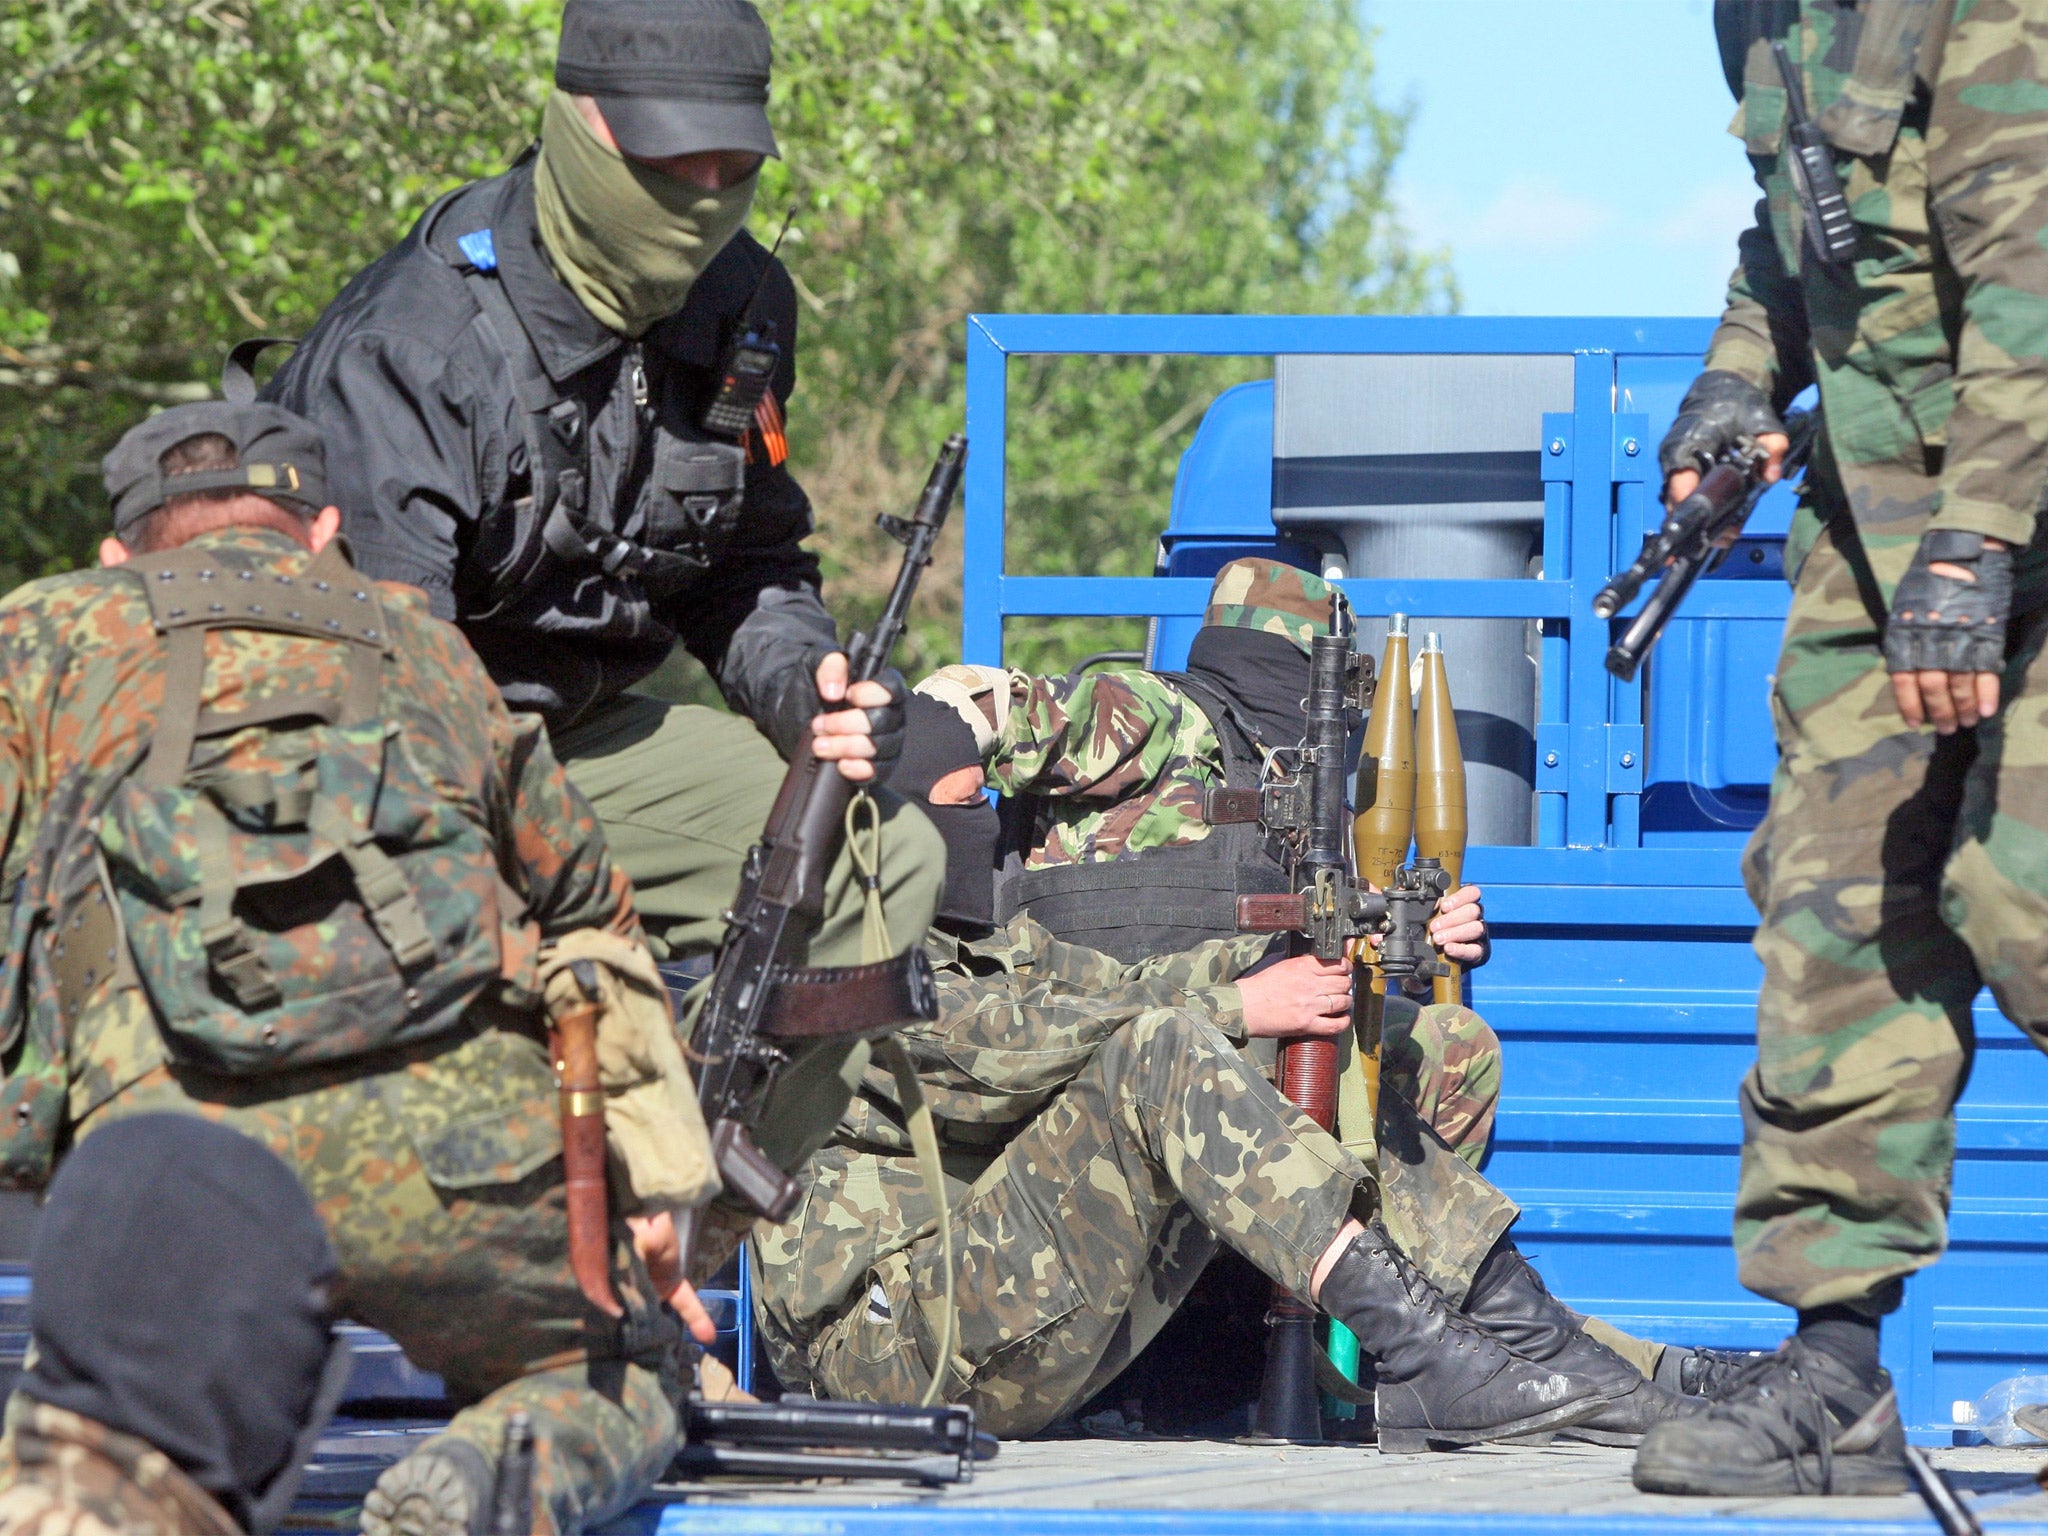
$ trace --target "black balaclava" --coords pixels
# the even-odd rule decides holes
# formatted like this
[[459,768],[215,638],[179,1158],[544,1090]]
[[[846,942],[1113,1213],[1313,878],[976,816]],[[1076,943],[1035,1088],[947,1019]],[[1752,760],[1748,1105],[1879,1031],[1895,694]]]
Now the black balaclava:
[[983,795],[964,805],[933,805],[928,798],[932,787],[947,774],[982,762],[971,730],[958,713],[938,700],[914,692],[908,695],[903,753],[889,775],[888,788],[919,806],[944,838],[947,849],[947,876],[937,915],[942,922],[971,927],[989,927],[994,921],[993,883],[1000,817]]
[[346,1383],[348,1352],[330,1326],[328,1290],[337,1268],[321,1223],[304,1191],[283,1164],[260,1144],[225,1128],[185,1114],[149,1114],[115,1122],[87,1137],[66,1158],[50,1187],[33,1245],[30,1325],[37,1358],[19,1386],[28,1398],[81,1415],[159,1448],[249,1531],[264,1532],[284,1516],[307,1453]]
[[1210,624],[1199,629],[1191,645],[1186,670],[1189,676],[1223,693],[1268,749],[1292,748],[1302,740],[1306,729],[1304,702],[1309,691],[1311,668],[1309,657],[1288,638],[1266,631]]

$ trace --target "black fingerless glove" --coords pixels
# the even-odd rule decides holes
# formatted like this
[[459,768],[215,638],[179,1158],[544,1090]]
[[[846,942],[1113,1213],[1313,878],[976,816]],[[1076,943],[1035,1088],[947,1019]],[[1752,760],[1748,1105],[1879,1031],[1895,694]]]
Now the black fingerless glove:
[[[775,693],[772,706],[755,717],[756,724],[786,760],[794,753],[816,715],[846,707],[842,704],[829,704],[817,694],[816,675],[818,664],[834,650],[820,647],[807,652],[801,665],[787,671]],[[902,752],[905,726],[905,702],[908,690],[903,676],[891,667],[876,678],[890,692],[890,703],[866,710],[875,742],[875,783],[882,783]]]
[[888,668],[875,679],[889,690],[890,700],[887,705],[867,710],[876,748],[874,763],[877,783],[884,783],[903,752],[908,688],[902,674],[894,668]]
[[813,718],[827,708],[816,689],[816,671],[823,659],[838,650],[838,646],[814,645],[806,648],[800,661],[783,672],[775,685],[769,705],[754,715],[755,723],[785,760],[789,759],[803,740]]
[[[2014,562],[2011,550],[1989,546],[1983,535],[1963,530],[1934,530],[1924,533],[1908,571],[1896,589],[1882,644],[1889,673],[1930,670],[1954,673],[1999,672],[2004,666],[2007,621],[2014,591]],[[1951,564],[1973,573],[1975,581],[1960,580],[1930,570],[1935,563]]]
[[1724,370],[1709,370],[1697,376],[1681,403],[1679,413],[1659,449],[1659,463],[1666,477],[1682,470],[1705,471],[1715,459],[1745,439],[1771,433],[1784,434],[1788,430],[1762,391],[1740,375]]

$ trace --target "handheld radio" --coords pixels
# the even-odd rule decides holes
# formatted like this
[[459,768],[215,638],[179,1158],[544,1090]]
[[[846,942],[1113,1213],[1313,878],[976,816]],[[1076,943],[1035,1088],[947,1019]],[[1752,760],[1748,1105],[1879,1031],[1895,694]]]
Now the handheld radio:
[[736,438],[744,435],[754,424],[756,410],[770,386],[782,355],[772,322],[755,325],[752,315],[763,283],[793,219],[794,206],[788,212],[747,303],[717,363],[718,384],[698,421],[706,432]]

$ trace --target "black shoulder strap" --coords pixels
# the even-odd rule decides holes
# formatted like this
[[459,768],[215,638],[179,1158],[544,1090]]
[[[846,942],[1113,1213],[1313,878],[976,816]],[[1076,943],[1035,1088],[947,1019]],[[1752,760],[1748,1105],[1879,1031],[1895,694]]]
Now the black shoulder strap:
[[1221,692],[1185,673],[1156,674],[1195,700],[1215,729],[1225,760],[1225,784],[1231,788],[1254,788],[1262,778],[1265,759],[1274,749]]
[[222,395],[229,404],[246,405],[255,402],[257,391],[254,376],[254,369],[263,352],[274,346],[297,347],[299,338],[268,336],[246,338],[232,347],[223,365],[222,374]]
[[[702,562],[679,552],[653,549],[595,525],[583,517],[588,505],[589,461],[587,418],[581,402],[559,390],[504,288],[489,230],[464,234],[458,242],[467,260],[455,266],[478,310],[483,330],[505,361],[517,401],[533,487],[533,516],[540,521],[541,538],[526,561],[509,562],[494,574],[481,617],[495,611],[526,582],[543,551],[570,565],[596,564],[608,574],[631,574],[660,586],[676,586],[702,568]],[[447,202],[445,198],[422,220],[421,243],[432,256],[447,261],[432,245],[433,226]]]

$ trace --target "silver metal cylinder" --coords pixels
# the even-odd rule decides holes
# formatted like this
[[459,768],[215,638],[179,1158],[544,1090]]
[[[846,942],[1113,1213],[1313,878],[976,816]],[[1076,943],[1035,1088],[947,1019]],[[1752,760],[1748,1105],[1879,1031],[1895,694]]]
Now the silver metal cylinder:
[[[1339,555],[1350,578],[1519,579],[1528,576],[1541,546],[1543,503],[1540,466],[1542,413],[1571,410],[1574,366],[1571,357],[1376,355],[1283,357],[1276,362],[1273,522],[1290,537]],[[1537,676],[1523,619],[1453,619],[1419,613],[1441,637],[1467,770],[1471,840],[1476,844],[1529,844],[1533,839]],[[1386,632],[1385,618],[1360,613],[1357,639],[1362,652],[1378,655]]]

